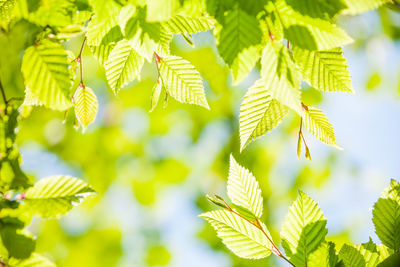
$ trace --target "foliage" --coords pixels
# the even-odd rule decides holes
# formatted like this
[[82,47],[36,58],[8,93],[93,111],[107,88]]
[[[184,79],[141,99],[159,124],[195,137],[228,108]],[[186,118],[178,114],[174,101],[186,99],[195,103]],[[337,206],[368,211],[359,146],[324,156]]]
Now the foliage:
[[[35,182],[22,171],[20,155],[16,145],[17,124],[40,106],[65,113],[66,122],[72,116],[76,126],[81,125],[83,132],[95,120],[99,110],[98,88],[87,88],[88,79],[85,73],[84,60],[94,57],[104,71],[104,80],[115,95],[121,96],[121,89],[140,80],[143,69],[154,60],[153,69],[158,80],[151,91],[150,83],[145,87],[153,111],[162,97],[166,106],[171,97],[178,102],[197,105],[213,111],[230,105],[211,108],[207,99],[214,97],[200,75],[213,75],[199,70],[196,63],[170,48],[174,36],[180,36],[191,46],[195,45],[194,33],[210,31],[216,42],[219,55],[228,67],[236,84],[243,82],[254,68],[260,66],[260,77],[248,90],[240,107],[239,123],[240,151],[256,139],[275,129],[291,110],[300,120],[298,139],[298,157],[304,142],[306,158],[311,159],[310,152],[302,132],[302,125],[323,143],[338,147],[332,125],[322,111],[304,103],[302,81],[323,92],[353,92],[350,75],[341,47],[352,42],[352,38],[336,24],[337,16],[359,14],[386,4],[394,4],[392,0],[371,0],[312,1],[308,0],[222,1],[212,0],[200,1],[156,0],[138,1],[96,0],[0,0],[0,88],[4,104],[0,111],[0,193],[1,197],[0,228],[0,263],[12,266],[54,266],[52,262],[35,252],[35,239],[26,227],[30,224],[33,215],[58,218],[95,191],[87,183],[70,176],[53,176]],[[400,248],[398,209],[398,184],[394,181],[374,206],[373,219],[377,234],[384,244],[376,246],[370,242],[359,246],[343,246],[338,253],[333,243],[326,242],[326,221],[317,204],[302,192],[291,208],[281,234],[282,242],[287,258],[277,249],[267,228],[261,221],[263,206],[260,187],[252,174],[231,158],[231,166],[228,182],[228,195],[234,204],[230,206],[219,197],[209,199],[225,209],[202,214],[214,227],[226,245],[239,256],[247,258],[260,258],[275,254],[299,266],[336,266],[336,262],[345,266],[373,266],[392,257]],[[150,194],[139,189],[149,181],[142,181],[135,183],[135,190],[148,198]],[[79,51],[71,48],[73,42],[81,43]],[[93,153],[104,152],[93,148]],[[101,164],[110,164],[107,158]],[[74,153],[81,149],[77,144]]]
[[[224,4],[214,1],[197,2],[172,0],[168,2],[171,8],[159,9],[152,1],[138,2],[123,2],[111,0],[93,0],[83,4],[70,2],[58,5],[56,0],[35,10],[23,1],[5,1],[1,7],[5,30],[12,31],[18,21],[24,20],[41,32],[33,36],[26,45],[22,66],[22,71],[27,88],[25,105],[41,105],[58,110],[67,110],[72,107],[70,99],[74,94],[74,62],[80,63],[82,84],[83,80],[81,56],[86,43],[104,69],[110,89],[116,94],[126,85],[139,78],[144,62],[155,59],[159,77],[152,99],[153,110],[164,88],[165,104],[170,96],[180,102],[194,104],[209,108],[204,91],[202,79],[193,65],[185,59],[171,54],[170,43],[174,35],[181,35],[190,45],[194,45],[191,34],[211,30],[216,39],[219,53],[231,70],[235,82],[240,83],[257,64],[261,61],[261,80],[250,88],[242,104],[240,120],[240,135],[242,150],[255,139],[277,127],[289,109],[294,110],[301,117],[306,117],[306,126],[309,130],[310,114],[302,109],[301,86],[302,79],[318,90],[330,92],[353,92],[350,76],[341,47],[353,41],[346,33],[334,23],[339,14],[358,14],[392,1],[360,1],[348,0],[331,3],[306,1],[278,0],[262,1],[258,4],[245,4],[240,1]],[[63,42],[80,37],[84,38],[79,57],[68,61],[66,56],[73,53],[62,46]],[[327,125],[328,131],[316,129],[314,123],[311,132],[324,143],[335,145],[333,129]],[[60,17],[43,17],[50,9]],[[85,128],[95,115],[94,108],[87,123],[81,123]],[[5,82],[4,86],[6,93],[12,88]],[[255,96],[256,87],[260,94]],[[309,150],[305,143],[307,155]]]
[[399,252],[399,225],[398,227],[400,196],[400,187],[398,182],[394,180],[384,191],[374,206],[373,215],[373,221],[376,232],[383,244],[376,245],[371,239],[366,243],[360,245],[344,244],[339,250],[334,243],[325,239],[328,232],[326,219],[317,203],[303,192],[299,191],[298,196],[290,208],[282,227],[280,235],[281,243],[286,255],[279,250],[266,227],[260,219],[262,210],[252,208],[264,206],[258,184],[253,175],[246,169],[238,164],[231,155],[231,160],[228,181],[228,196],[236,206],[232,207],[220,196],[208,197],[211,202],[224,209],[209,212],[199,215],[210,223],[224,243],[233,253],[242,258],[257,259],[270,256],[272,253],[283,259],[293,266],[325,266],[329,267],[380,266],[397,266],[395,265],[385,265],[389,261],[398,256]]

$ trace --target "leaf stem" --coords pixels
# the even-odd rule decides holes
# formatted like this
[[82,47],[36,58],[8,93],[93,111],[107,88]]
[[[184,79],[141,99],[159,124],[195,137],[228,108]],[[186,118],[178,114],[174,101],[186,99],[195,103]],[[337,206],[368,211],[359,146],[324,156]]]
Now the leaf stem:
[[83,85],[83,67],[82,56],[86,42],[87,39],[85,35],[83,42],[82,41],[82,45],[77,60],[80,65],[80,84]]

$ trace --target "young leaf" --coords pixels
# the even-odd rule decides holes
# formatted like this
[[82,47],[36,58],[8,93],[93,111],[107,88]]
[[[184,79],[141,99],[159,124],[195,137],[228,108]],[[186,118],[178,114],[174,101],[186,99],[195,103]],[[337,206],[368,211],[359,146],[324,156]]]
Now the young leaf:
[[278,0],[275,4],[275,13],[284,28],[285,37],[293,44],[301,48],[311,50],[328,50],[334,48],[343,46],[352,42],[353,40],[349,37],[345,31],[328,21],[303,15],[295,10],[284,1],[286,0]]
[[396,250],[400,250],[400,185],[396,180],[392,180],[389,186],[382,192],[381,196],[378,200],[374,205],[373,210],[373,216],[372,220],[374,224],[376,233],[381,241],[385,245],[389,248]]
[[92,123],[95,119],[97,114],[98,108],[98,101],[96,96],[92,89],[83,85],[80,85],[75,93],[74,97],[75,113],[77,119],[82,126],[84,132],[87,126]]
[[[302,114],[300,96],[300,80],[296,78],[298,76],[293,74],[293,83],[287,79],[287,75],[279,77],[277,74],[278,62],[278,56],[276,47],[270,42],[265,45],[262,55],[261,62],[261,76],[270,92],[271,96],[282,104],[294,110],[299,114]],[[295,74],[296,70],[290,70]],[[276,46],[280,49],[278,43]]]
[[67,212],[83,198],[95,192],[88,184],[81,180],[70,176],[51,176],[40,180],[32,187],[28,189],[26,193],[25,204],[29,212],[40,215],[42,217],[57,217]]
[[176,56],[167,56],[162,58],[159,66],[159,70],[162,82],[168,93],[179,102],[199,105],[208,109],[209,107],[205,96],[203,84],[202,80],[199,73],[194,66],[184,59],[180,57]]
[[224,19],[223,27],[218,36],[218,49],[221,56],[228,65],[232,68],[235,81],[237,83],[247,75],[254,66],[259,57],[260,50],[259,46],[261,42],[262,35],[258,21],[255,17],[251,16],[237,7],[227,13]]
[[[245,220],[239,216],[227,210],[217,210],[201,214],[200,217],[205,219],[213,226],[216,231],[218,236],[222,239],[223,243],[239,257],[251,259],[258,259],[266,257],[271,254],[272,244],[264,234],[254,225]],[[260,223],[266,233],[270,236],[265,224]]]
[[239,118],[240,128],[239,127],[240,135],[241,151],[252,141],[277,127],[287,113],[288,109],[277,101],[271,97],[269,88],[275,84],[268,85],[267,86],[263,80],[259,80],[248,90],[240,107],[240,114]]
[[150,113],[151,112],[155,109],[155,108],[159,100],[162,89],[163,86],[160,78],[158,78],[157,81],[152,90],[151,105]]
[[68,69],[69,65],[67,58],[67,54],[64,49],[60,44],[47,41],[43,41],[42,44],[29,47],[25,52],[22,63],[22,70],[25,80],[26,85],[29,89],[31,93],[37,97],[37,100],[47,107],[58,110],[64,110],[70,107],[71,103],[68,96],[71,85],[70,77],[70,73]]
[[109,55],[107,60],[105,64],[105,71],[107,80],[111,89],[113,90],[114,94],[117,94],[121,87],[122,87],[135,79],[135,78],[140,79],[140,72],[142,67],[144,63],[144,58],[137,53],[129,44],[127,41],[123,40],[118,42]]
[[253,213],[256,218],[261,218],[262,214],[263,206],[263,200],[260,188],[258,183],[252,173],[251,173],[245,168],[239,165],[231,154],[230,161],[229,175],[228,179],[227,192],[229,197],[233,203],[242,207],[248,210]]
[[300,134],[299,134],[298,138],[297,147],[297,156],[299,160],[301,157],[301,151],[302,147],[301,149],[302,143],[302,138]]
[[338,147],[336,140],[335,134],[332,126],[327,118],[324,113],[320,110],[316,108],[312,107],[308,107],[304,111],[303,116],[304,124],[309,131],[318,139],[324,143],[328,145],[332,145],[333,146]]
[[347,68],[348,68],[346,60],[343,56],[343,52],[341,48],[336,48],[325,51],[311,51],[295,47],[293,50],[295,59],[301,69],[303,75],[303,79],[310,83],[310,85],[322,91],[333,92],[338,91],[354,93],[352,86],[350,74]]
[[284,247],[286,254],[294,265],[299,266],[306,266],[309,260],[308,256],[318,248],[324,241],[327,233],[326,224],[326,220],[317,203],[302,192],[300,191],[298,197],[290,208],[283,225],[281,233],[282,245]]

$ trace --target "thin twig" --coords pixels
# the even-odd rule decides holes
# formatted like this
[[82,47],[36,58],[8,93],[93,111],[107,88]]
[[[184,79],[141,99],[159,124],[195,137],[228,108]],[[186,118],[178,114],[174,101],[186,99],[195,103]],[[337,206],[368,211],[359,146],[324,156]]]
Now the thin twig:
[[5,91],[1,82],[0,80],[0,88],[4,104],[5,104],[5,108],[4,111],[7,116],[7,107],[8,103],[5,93]]

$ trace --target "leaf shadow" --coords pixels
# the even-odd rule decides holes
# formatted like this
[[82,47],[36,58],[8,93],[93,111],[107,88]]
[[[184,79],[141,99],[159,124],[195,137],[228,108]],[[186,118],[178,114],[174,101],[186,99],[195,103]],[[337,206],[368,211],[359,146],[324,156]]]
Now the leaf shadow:
[[286,38],[292,43],[300,48],[304,49],[313,50],[317,50],[318,48],[317,44],[315,40],[315,39],[311,33],[305,26],[297,25],[292,25],[290,26],[284,30]]
[[325,237],[328,231],[326,227],[327,221],[325,220],[318,220],[318,221],[307,224],[303,229],[301,233],[298,241],[298,245],[295,251],[291,251],[290,244],[286,240],[282,240],[282,244],[288,257],[293,261],[296,266],[307,266],[305,264],[307,256],[317,249],[325,240]]

